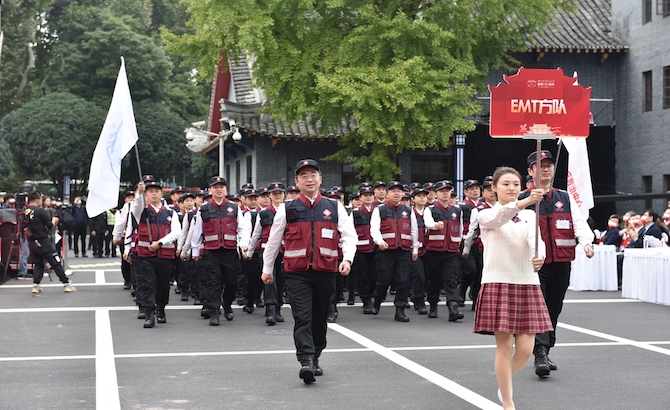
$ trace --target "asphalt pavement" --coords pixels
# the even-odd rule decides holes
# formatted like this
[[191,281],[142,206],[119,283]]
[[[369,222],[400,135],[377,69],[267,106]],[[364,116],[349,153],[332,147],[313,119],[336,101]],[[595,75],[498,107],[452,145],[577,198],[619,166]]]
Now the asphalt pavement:
[[[67,271],[78,292],[66,295],[56,277],[43,279],[43,292],[38,296],[31,296],[31,280],[11,280],[0,287],[0,383],[3,391],[0,409],[228,409],[257,408],[296,409],[500,409],[494,370],[494,337],[472,334],[473,314],[469,305],[462,309],[466,318],[456,323],[448,322],[446,306],[441,302],[438,319],[429,319],[409,309],[410,323],[393,322],[394,307],[385,302],[378,316],[363,315],[360,300],[353,307],[341,302],[337,323],[329,325],[328,346],[320,360],[325,373],[313,385],[305,385],[298,377],[299,364],[296,359],[292,335],[293,322],[288,305],[281,309],[286,321],[271,327],[265,324],[262,308],[249,315],[236,305],[234,320],[213,328],[199,316],[200,308],[172,293],[166,323],[144,330],[129,292],[123,290],[119,259],[69,258]],[[669,373],[670,363],[670,307],[621,298],[620,292],[568,292],[557,334],[558,343],[549,354],[558,367],[546,380],[535,377],[532,361],[514,377],[514,396],[517,409],[669,409],[670,405]]]

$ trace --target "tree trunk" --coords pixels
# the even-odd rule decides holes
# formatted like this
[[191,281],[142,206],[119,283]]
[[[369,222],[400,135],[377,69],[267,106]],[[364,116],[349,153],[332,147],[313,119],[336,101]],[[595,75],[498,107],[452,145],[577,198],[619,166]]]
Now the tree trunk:
[[22,79],[17,91],[16,100],[20,102],[21,101],[27,85],[30,72],[35,69],[35,56],[33,51],[33,47],[31,43],[25,43],[28,55],[28,62],[26,68],[22,75]]

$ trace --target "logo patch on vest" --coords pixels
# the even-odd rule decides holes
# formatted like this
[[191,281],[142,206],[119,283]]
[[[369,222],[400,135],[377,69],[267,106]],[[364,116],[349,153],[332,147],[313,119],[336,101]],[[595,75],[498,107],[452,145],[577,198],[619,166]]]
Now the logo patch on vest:
[[557,210],[561,210],[563,207],[563,203],[559,201],[558,200],[555,204],[555,206]]
[[457,218],[457,214],[455,213],[453,213],[451,214],[452,220],[456,220]]
[[403,218],[407,218],[407,214],[408,215],[406,211],[402,211],[402,213],[401,213]]
[[331,218],[331,211],[330,211],[327,209],[326,209],[323,211],[324,219],[330,220]]
[[234,211],[234,210],[232,207],[228,207],[227,209],[227,213],[230,215],[232,215]]
[[172,218],[171,216],[168,216],[167,219],[168,222],[171,222]]

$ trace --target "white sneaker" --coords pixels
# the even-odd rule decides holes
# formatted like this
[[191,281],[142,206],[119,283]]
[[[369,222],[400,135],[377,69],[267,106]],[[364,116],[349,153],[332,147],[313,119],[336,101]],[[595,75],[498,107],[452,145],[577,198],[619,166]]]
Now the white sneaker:
[[38,284],[33,284],[32,290],[32,294],[38,294],[42,292],[42,289],[40,285]]
[[76,292],[76,288],[73,286],[71,282],[68,282],[68,283],[64,285],[64,291],[65,293]]

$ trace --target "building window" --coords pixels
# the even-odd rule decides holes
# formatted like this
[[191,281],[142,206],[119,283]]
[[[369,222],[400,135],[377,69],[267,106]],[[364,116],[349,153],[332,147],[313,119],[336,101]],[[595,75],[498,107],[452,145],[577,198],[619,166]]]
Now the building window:
[[663,67],[663,108],[665,109],[670,108],[670,66]]
[[665,19],[665,17],[670,16],[670,0],[656,0],[657,13],[655,14],[662,15]]
[[643,25],[652,21],[652,0],[642,0],[643,4],[643,11],[642,15],[643,19]]
[[412,180],[421,183],[429,182],[434,182],[446,179],[453,179],[452,168],[452,157],[445,155],[413,155],[412,157],[411,176]]
[[[643,182],[643,193],[652,193],[652,176],[642,176]],[[645,206],[644,204],[645,209],[651,209],[652,207],[652,199],[645,199]]]
[[252,179],[253,167],[253,160],[251,155],[249,155],[248,157],[247,155],[246,168],[246,182],[249,183],[253,183]]
[[652,111],[652,71],[647,71],[643,72],[644,94],[644,104],[643,111],[646,112]]
[[241,187],[241,164],[240,160],[237,160],[236,163],[236,179],[235,177],[236,183],[236,188],[238,191]]

